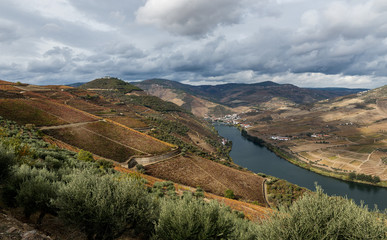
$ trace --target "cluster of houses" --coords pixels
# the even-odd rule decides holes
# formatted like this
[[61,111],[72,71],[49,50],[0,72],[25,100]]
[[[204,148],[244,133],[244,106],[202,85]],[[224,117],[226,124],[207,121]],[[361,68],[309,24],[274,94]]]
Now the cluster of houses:
[[[288,141],[292,138],[288,137],[276,136],[274,136],[269,137],[273,140],[284,141]],[[318,134],[315,133],[309,136],[313,138],[319,138],[328,137],[331,135],[325,134],[318,133]]]
[[287,141],[291,139],[289,137],[275,136],[271,136],[271,139],[276,140],[283,141]]
[[228,114],[230,115],[226,115],[223,117],[217,117],[219,118],[212,117],[211,120],[215,121],[219,121],[231,124],[238,124],[238,123],[237,119],[238,120],[241,118],[237,115],[239,114]]
[[323,134],[315,134],[315,133],[311,135],[311,137],[315,138],[319,138],[328,137],[331,135]]
[[249,124],[241,123],[240,120],[241,119],[239,115],[237,114],[230,114],[228,115],[223,116],[225,117],[221,117],[215,118],[217,117],[212,117],[209,119],[213,122],[223,122],[229,124],[235,125],[239,125],[244,128],[246,129],[252,126]]
[[351,122],[345,122],[347,123],[342,123],[339,125],[345,125],[346,126],[353,125],[353,123]]

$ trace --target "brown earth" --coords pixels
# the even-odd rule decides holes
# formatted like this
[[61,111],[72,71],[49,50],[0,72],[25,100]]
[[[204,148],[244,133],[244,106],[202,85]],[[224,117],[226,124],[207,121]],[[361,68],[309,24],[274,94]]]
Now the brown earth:
[[265,206],[265,200],[262,187],[264,178],[254,174],[234,169],[206,159],[195,156],[188,156],[186,157],[180,156],[175,158],[146,166],[146,173],[153,176],[193,187],[201,187],[206,191],[222,196],[227,189],[231,189],[238,198],[251,201],[256,201]]
[[64,142],[69,144],[96,154],[103,157],[107,158],[112,159],[119,162],[123,162],[127,160],[132,156],[137,155],[141,155],[141,152],[139,152],[129,146],[115,142],[103,136],[82,127],[77,127],[75,128],[66,128],[45,130],[43,132],[51,136]]
[[[212,199],[224,204],[232,208],[233,210],[242,211],[249,220],[255,221],[266,218],[272,213],[272,209],[254,204],[222,197],[209,192],[205,192],[205,197],[208,199]],[[147,180],[147,185],[152,187],[155,182],[165,181],[165,180],[152,176],[146,174],[142,174],[132,170],[118,166],[114,169],[120,172],[132,174],[136,174],[142,177]],[[175,188],[178,193],[184,191],[189,191],[194,192],[196,187],[190,187],[186,185],[175,183]]]
[[142,121],[141,120],[141,119],[135,117],[123,116],[124,117],[117,116],[109,117],[109,119],[124,125],[131,128],[147,128],[148,126],[147,124]]
[[68,122],[48,112],[31,105],[32,102],[30,100],[22,99],[0,99],[0,116],[1,116],[7,119],[15,121],[20,124],[34,124],[37,126],[50,126],[64,124]]

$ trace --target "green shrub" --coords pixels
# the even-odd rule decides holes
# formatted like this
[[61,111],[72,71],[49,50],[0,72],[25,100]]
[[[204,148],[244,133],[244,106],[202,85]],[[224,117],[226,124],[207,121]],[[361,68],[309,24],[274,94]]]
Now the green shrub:
[[175,198],[176,196],[175,187],[173,182],[169,181],[164,181],[162,182],[155,182],[153,186],[151,191],[158,197],[162,197],[167,196],[171,198]]
[[57,177],[55,173],[51,172],[44,168],[42,169],[33,168],[24,164],[22,165],[13,167],[11,174],[3,189],[3,199],[6,204],[14,207],[19,206],[23,207],[24,214],[28,218],[34,213],[39,211],[40,215],[37,222],[39,225],[46,213],[53,212],[53,209],[50,203],[56,196],[56,192],[58,188]]
[[45,158],[44,162],[45,166],[46,167],[51,170],[58,170],[61,166],[62,168],[63,162],[58,159],[55,158],[49,155],[48,154]]
[[153,230],[153,222],[157,220],[158,207],[157,203],[147,192],[143,184],[136,179],[123,176],[119,177],[113,174],[99,175],[89,171],[78,171],[70,176],[68,184],[64,185],[60,188],[58,198],[55,203],[59,210],[59,216],[66,221],[77,226],[87,234],[89,239],[112,239],[120,235],[128,226],[142,232],[151,234]]
[[225,192],[224,197],[232,199],[235,199],[236,197],[234,194],[234,193],[231,189],[227,189]]
[[373,183],[379,183],[381,180],[379,176],[375,176],[363,174],[357,174],[353,172],[352,172],[348,174],[348,178],[351,180],[358,180],[365,181]]
[[95,161],[98,163],[98,164],[100,168],[105,169],[110,169],[114,167],[114,166],[113,162],[103,159],[99,159]]
[[9,176],[11,169],[11,168],[15,163],[14,157],[15,158],[14,154],[2,145],[0,145],[0,183],[4,182]]
[[235,217],[227,208],[223,207],[214,201],[207,203],[201,200],[196,199],[189,195],[185,195],[182,199],[173,200],[167,199],[162,200],[159,220],[155,228],[155,232],[154,239],[161,239],[168,240],[172,239],[176,240],[195,239],[233,239],[233,234],[235,234],[236,226],[234,222]]
[[46,169],[31,169],[31,175],[26,177],[21,184],[16,196],[16,200],[19,206],[23,206],[23,212],[28,219],[33,213],[40,211],[40,215],[37,221],[40,225],[46,213],[55,213],[54,209],[51,204],[51,201],[55,199],[57,194],[58,184],[55,180],[55,174],[50,172]]
[[195,190],[194,196],[200,198],[204,198],[205,194],[204,196],[204,191],[199,185],[196,189],[196,192]]
[[78,153],[77,155],[77,159],[83,161],[87,162],[91,162],[95,160],[94,159],[92,153],[89,152],[81,149]]
[[145,171],[145,167],[141,164],[137,164],[136,166],[136,170],[142,173],[146,172]]
[[338,197],[330,197],[323,193],[321,188],[318,186],[316,192],[304,194],[302,198],[295,202],[288,208],[284,207],[280,207],[280,211],[274,213],[270,220],[264,222],[257,226],[258,239],[271,239],[275,240],[280,239],[375,239],[386,239],[387,226],[385,225],[384,219],[379,218],[365,207],[356,205],[353,201]]

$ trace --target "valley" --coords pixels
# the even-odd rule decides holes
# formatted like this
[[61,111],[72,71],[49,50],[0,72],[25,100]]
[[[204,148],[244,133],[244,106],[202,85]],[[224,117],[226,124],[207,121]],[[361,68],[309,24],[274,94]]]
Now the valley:
[[[295,107],[286,107],[274,110],[265,110],[249,114],[241,114],[241,123],[248,123],[253,126],[247,130],[248,134],[259,138],[275,147],[277,147],[291,155],[296,157],[300,165],[307,168],[315,168],[320,172],[347,180],[358,180],[370,183],[377,183],[384,186],[387,179],[387,166],[383,160],[387,157],[387,138],[385,130],[387,126],[386,115],[387,91],[385,86],[378,89],[325,101],[317,102],[307,110]],[[365,180],[350,174],[373,176],[373,179]]]
[[[145,191],[147,201],[155,201],[159,204],[172,204],[174,208],[178,201],[199,205],[203,208],[215,206],[213,200],[226,205],[226,212],[234,222],[243,221],[244,226],[259,227],[253,222],[266,223],[265,219],[272,217],[273,210],[291,206],[293,202],[308,195],[309,190],[273,176],[243,167],[245,163],[236,158],[238,165],[229,156],[233,142],[220,136],[210,121],[222,121],[239,127],[243,136],[263,144],[277,154],[305,168],[314,170],[318,169],[343,176],[347,180],[383,185],[385,181],[385,169],[380,163],[385,161],[385,113],[386,107],[385,88],[313,103],[301,104],[282,97],[275,97],[256,105],[239,105],[225,105],[191,95],[190,105],[173,95],[175,103],[165,101],[117,78],[106,77],[91,81],[77,88],[58,85],[41,86],[0,81],[0,143],[15,152],[17,162],[11,174],[26,174],[34,181],[41,181],[34,172],[55,176],[55,180],[46,179],[43,185],[32,183],[32,188],[49,187],[55,193],[61,194],[72,184],[83,189],[80,193],[103,191],[99,199],[106,195],[106,188],[114,194],[130,190],[112,186],[138,181],[137,189],[130,187],[131,191]],[[0,190],[7,201],[13,201],[24,208],[23,213],[18,209],[10,208],[1,212],[8,225],[0,224],[1,228],[9,228],[11,223],[17,227],[11,230],[17,234],[26,234],[35,231],[36,237],[48,233],[52,236],[65,236],[65,231],[73,231],[82,239],[87,235],[98,233],[98,229],[75,228],[65,223],[73,219],[61,215],[67,208],[44,210],[65,199],[63,195],[46,197],[49,204],[32,210],[32,217],[21,199],[22,191],[7,196],[8,187]],[[30,224],[38,223],[42,232],[19,227],[23,215]],[[110,181],[109,185],[87,188],[83,182],[103,184]],[[131,232],[123,235],[138,237],[137,233]],[[155,218],[161,218],[162,214],[154,213]],[[148,226],[154,232],[154,222]],[[234,234],[246,234],[240,229]],[[59,225],[61,229],[56,229],[52,222]],[[50,221],[42,222],[45,215]],[[290,166],[281,169],[289,172]],[[81,185],[75,182],[83,178]],[[59,190],[53,187],[61,183]],[[121,205],[116,201],[114,209]],[[3,185],[16,184],[12,181]],[[302,184],[311,181],[303,179]],[[135,197],[135,202],[143,199]],[[0,202],[0,207],[8,202]],[[191,211],[189,206],[183,211]],[[5,236],[13,236],[12,231]],[[146,225],[134,228],[143,229]],[[18,219],[12,220],[11,215]],[[24,180],[23,184],[30,184]]]
[[316,89],[303,89],[290,85],[283,85],[267,82],[250,85],[246,84],[230,84],[214,86],[192,86],[161,79],[150,79],[135,84],[144,88],[149,94],[153,94],[169,101],[180,102],[181,107],[190,102],[184,100],[186,95],[216,104],[223,104],[216,107],[228,111],[220,111],[216,114],[212,114],[213,105],[206,105],[208,110],[197,115],[213,121],[221,121],[236,125],[246,130],[248,134],[259,139],[284,153],[283,157],[298,165],[325,175],[336,177],[345,180],[363,182],[369,184],[387,185],[387,171],[386,156],[387,142],[386,138],[387,120],[386,104],[387,94],[386,86],[374,90],[334,88]]

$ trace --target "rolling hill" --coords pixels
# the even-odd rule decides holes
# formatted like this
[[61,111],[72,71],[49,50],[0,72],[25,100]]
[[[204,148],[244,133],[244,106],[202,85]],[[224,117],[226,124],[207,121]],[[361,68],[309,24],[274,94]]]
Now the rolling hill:
[[173,81],[162,79],[151,79],[139,82],[133,84],[145,90],[150,94],[160,97],[164,100],[173,102],[185,108],[190,110],[195,114],[199,116],[212,115],[223,116],[233,112],[241,112],[251,107],[258,107],[265,103],[269,102],[274,98],[280,98],[292,104],[309,104],[321,100],[355,93],[366,90],[363,89],[327,88],[320,89],[302,88],[289,84],[278,84],[270,81],[251,84],[242,84],[236,83],[216,85],[216,86],[209,85],[193,86]]
[[86,83],[79,85],[79,87],[83,89],[87,89],[97,91],[118,91],[124,93],[129,93],[133,91],[141,91],[143,90],[131,84],[117,78],[111,77],[105,77],[103,78],[96,79]]

